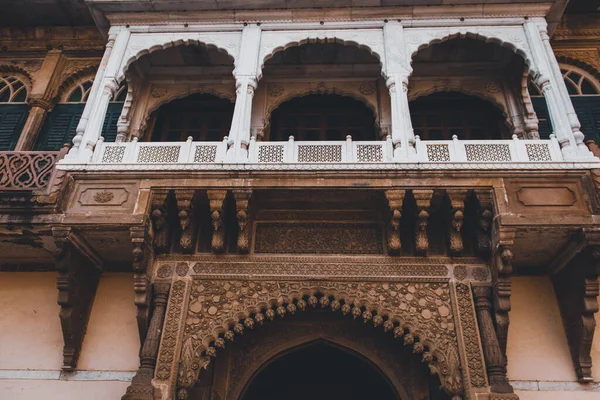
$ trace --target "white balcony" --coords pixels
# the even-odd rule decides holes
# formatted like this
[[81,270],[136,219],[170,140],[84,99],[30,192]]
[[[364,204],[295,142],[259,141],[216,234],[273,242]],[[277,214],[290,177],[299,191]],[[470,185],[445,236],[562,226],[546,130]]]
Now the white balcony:
[[521,140],[514,136],[512,140],[460,140],[455,136],[453,140],[431,141],[422,141],[417,137],[414,149],[408,159],[395,158],[391,139],[383,141],[352,141],[350,137],[343,141],[295,141],[292,136],[287,142],[257,142],[252,139],[248,149],[248,157],[241,160],[235,160],[227,154],[228,146],[227,138],[220,142],[195,142],[190,138],[185,142],[167,142],[149,143],[134,141],[126,143],[105,143],[101,140],[97,143],[91,163],[82,164],[59,163],[59,169],[68,170],[296,170],[351,170],[374,169],[388,170],[483,169],[579,169],[600,168],[600,162],[582,162],[564,161],[556,137],[546,140]]

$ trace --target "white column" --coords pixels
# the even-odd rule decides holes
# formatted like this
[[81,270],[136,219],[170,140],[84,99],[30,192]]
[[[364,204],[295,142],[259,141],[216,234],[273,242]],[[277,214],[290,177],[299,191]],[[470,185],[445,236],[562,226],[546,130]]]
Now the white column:
[[525,32],[527,37],[532,56],[532,60],[537,73],[535,80],[538,85],[542,90],[546,102],[548,106],[549,115],[552,123],[553,132],[556,136],[561,148],[562,155],[565,160],[578,160],[584,158],[590,158],[582,150],[578,149],[577,141],[570,123],[568,113],[568,107],[565,103],[570,103],[570,99],[565,100],[561,94],[559,87],[565,85],[562,75],[559,80],[552,71],[552,67],[547,56],[541,35],[536,22],[535,20],[528,20],[524,25]]
[[235,162],[246,162],[248,158],[248,148],[250,141],[252,106],[254,92],[257,86],[258,64],[258,58],[261,36],[261,29],[256,25],[249,25],[243,28],[241,40],[238,64],[234,73],[236,78],[236,100],[229,138],[229,148],[227,154],[227,160]]
[[581,125],[573,105],[569,94],[561,71],[550,42],[550,38],[547,31],[547,24],[545,20],[540,18],[537,24],[539,32],[544,48],[545,54],[549,63],[550,70],[557,83],[557,87],[561,95],[562,99],[567,115],[567,119],[575,139],[578,154],[580,158],[589,158],[594,157],[584,142],[584,135],[581,131]]
[[391,102],[391,123],[392,141],[394,149],[394,161],[416,159],[415,140],[410,113],[408,99],[408,78],[412,70],[410,63],[410,59],[405,50],[404,32],[402,25],[398,22],[393,21],[385,24],[383,29],[383,33],[385,52],[385,58],[383,68],[384,75],[386,76],[386,84],[389,90]]
[[101,133],[109,102],[118,88],[116,77],[129,41],[130,33],[127,29],[120,27],[112,27],[109,32],[110,39],[100,66],[98,70],[89,96],[77,129],[77,133],[73,140],[74,145],[65,158],[65,162],[87,162],[91,160],[94,147]]

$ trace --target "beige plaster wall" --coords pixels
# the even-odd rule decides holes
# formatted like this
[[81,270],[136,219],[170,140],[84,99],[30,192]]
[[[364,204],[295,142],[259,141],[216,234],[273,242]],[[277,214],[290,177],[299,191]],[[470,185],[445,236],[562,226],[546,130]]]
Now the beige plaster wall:
[[39,369],[46,370],[51,369],[58,370],[62,364],[62,351],[63,343],[59,317],[59,307],[57,303],[56,272],[24,273],[1,272],[0,279],[0,369]]
[[515,391],[516,394],[519,395],[520,400],[597,400],[600,398],[600,394],[597,392],[569,391]]
[[129,384],[128,382],[108,381],[71,381],[49,380],[0,380],[0,399],[37,400],[41,399],[48,400],[83,399],[90,400],[111,400],[120,399]]
[[133,279],[132,274],[116,273],[108,273],[101,276],[82,349],[77,369],[84,370],[101,370],[136,371],[139,366],[139,354],[140,345],[136,319],[136,308],[134,304]]

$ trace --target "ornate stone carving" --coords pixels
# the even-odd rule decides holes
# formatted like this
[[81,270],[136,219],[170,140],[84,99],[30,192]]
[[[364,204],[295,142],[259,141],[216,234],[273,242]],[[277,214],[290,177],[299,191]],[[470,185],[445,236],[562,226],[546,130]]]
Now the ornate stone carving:
[[376,89],[375,83],[373,82],[367,82],[360,84],[358,89],[361,94],[366,95],[371,95],[375,93]]
[[140,353],[140,366],[125,394],[121,400],[154,400],[154,388],[151,381],[154,375],[161,334],[169,291],[170,284],[166,283],[156,283],[154,287],[153,312],[149,328]]
[[59,314],[64,340],[62,369],[68,371],[74,370],[76,367],[100,275],[100,268],[99,259],[83,241],[69,228],[53,228],[52,232],[56,246],[54,256],[57,272],[58,303],[61,308]]
[[211,246],[213,251],[217,253],[223,252],[225,249],[225,236],[226,230],[224,220],[224,215],[223,204],[228,191],[224,190],[208,190],[207,193],[209,201],[213,231]]
[[475,189],[475,194],[479,202],[479,210],[477,219],[476,234],[476,248],[479,254],[483,256],[488,256],[491,250],[490,228],[492,223],[493,215],[492,193],[490,189]]
[[429,247],[429,242],[427,232],[427,223],[428,223],[430,203],[433,195],[433,190],[413,190],[413,194],[417,205],[417,213],[418,211],[415,233],[415,252],[421,254],[426,254]]
[[388,243],[388,253],[391,255],[395,255],[399,254],[401,250],[400,227],[400,222],[402,215],[402,210],[403,202],[406,191],[404,190],[387,190],[385,193],[387,199],[391,214],[388,230],[388,235],[387,239]]
[[269,96],[274,97],[278,97],[282,95],[284,91],[284,87],[281,84],[275,83],[268,85],[267,91],[268,91]]
[[217,355],[216,347],[225,345],[225,339],[232,340],[252,326],[248,321],[262,322],[258,315],[273,319],[276,314],[282,317],[296,310],[302,310],[308,307],[329,307],[378,326],[410,345],[418,352],[422,352],[432,371],[439,375],[442,386],[451,396],[459,396],[463,390],[457,344],[448,283],[363,283],[280,281],[225,280],[210,280],[194,279],[190,294],[178,381],[180,399],[186,398],[187,391],[194,383],[201,369],[207,366],[211,358]]
[[252,194],[252,190],[233,190],[233,194],[236,204],[236,214],[238,225],[238,232],[237,249],[239,254],[244,254],[249,252],[250,232],[251,230],[249,204]]
[[151,295],[151,286],[148,267],[152,262],[152,252],[150,248],[151,239],[149,229],[146,225],[141,227],[134,227],[130,228],[130,236],[133,247],[132,255],[133,259],[132,267],[134,274],[133,280],[134,284],[134,302],[137,308],[137,320],[140,339],[140,343],[144,343],[144,341],[147,331],[149,319],[149,310]]
[[381,229],[380,225],[376,223],[335,223],[331,222],[323,223],[282,223],[257,223],[254,253],[282,253],[351,254],[383,254],[383,247]]
[[600,291],[598,279],[600,260],[600,233],[596,231],[584,232],[585,239],[590,245],[564,268],[553,277],[554,285],[574,365],[579,382],[584,383],[593,382],[591,351],[596,325],[594,314],[599,311],[598,298]]
[[152,85],[151,90],[151,96],[154,98],[160,98],[164,96],[167,92],[167,90],[166,88],[162,86]]
[[467,189],[448,189],[447,192],[451,205],[450,226],[448,232],[448,238],[450,251],[455,255],[461,253],[464,247],[461,232],[463,224],[465,201],[467,193]]
[[191,189],[177,189],[175,193],[176,200],[180,225],[182,231],[180,239],[180,245],[183,253],[192,253],[194,249],[196,233],[196,225],[194,217],[194,200],[195,190]]
[[483,267],[476,267],[473,271],[473,278],[477,281],[485,281],[488,279],[489,273],[487,268]]
[[170,243],[170,229],[168,217],[167,198],[169,194],[169,190],[157,190],[153,192],[152,203],[151,218],[153,222],[154,240],[154,248],[157,253],[164,253],[169,251]]
[[513,393],[513,390],[508,381],[506,374],[506,362],[497,338],[491,314],[492,308],[491,298],[492,294],[491,288],[486,286],[474,286],[473,290],[479,325],[488,375],[490,382],[492,392],[501,393]]
[[453,274],[454,272],[454,276],[457,280],[462,281],[467,277],[467,270],[466,266],[462,265],[458,265],[460,266],[455,266],[454,269]]
[[110,191],[104,190],[103,190],[96,193],[93,198],[95,202],[102,203],[106,203],[111,201],[114,197],[114,193]]

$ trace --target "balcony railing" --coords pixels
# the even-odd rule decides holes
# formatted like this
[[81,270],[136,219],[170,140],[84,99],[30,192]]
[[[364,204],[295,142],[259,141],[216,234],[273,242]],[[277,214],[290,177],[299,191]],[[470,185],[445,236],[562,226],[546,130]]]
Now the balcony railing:
[[45,189],[49,185],[56,162],[64,156],[67,149],[54,152],[0,152],[0,191],[10,191],[33,190]]
[[149,143],[134,141],[126,143],[104,143],[101,139],[95,149],[91,163],[75,164],[60,163],[60,169],[81,170],[152,170],[208,169],[217,170],[314,169],[526,169],[541,169],[598,168],[600,163],[564,161],[558,142],[554,136],[546,140],[521,140],[514,136],[512,140],[460,140],[455,136],[452,140],[422,141],[417,136],[413,153],[406,159],[395,159],[391,138],[383,141],[352,141],[350,137],[343,141],[295,141],[292,136],[287,142],[256,142],[253,138],[248,149],[248,159],[234,161],[227,155],[228,145],[227,138],[220,142],[195,142],[190,138],[185,142],[171,142]]

